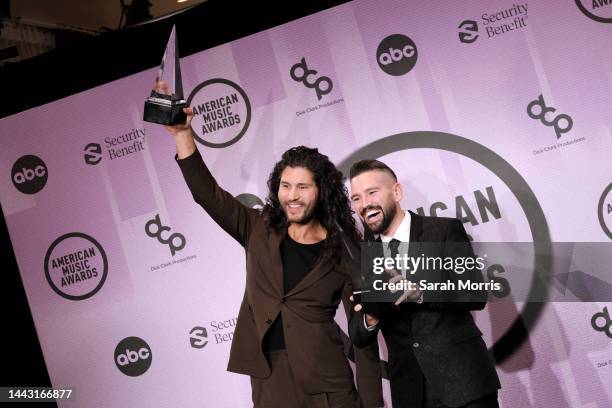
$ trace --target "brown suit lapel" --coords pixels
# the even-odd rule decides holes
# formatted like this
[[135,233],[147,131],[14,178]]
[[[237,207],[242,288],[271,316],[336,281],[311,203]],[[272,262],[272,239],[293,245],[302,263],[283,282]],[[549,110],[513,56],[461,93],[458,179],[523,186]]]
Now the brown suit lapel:
[[280,245],[287,233],[287,229],[285,228],[278,229],[274,228],[269,228],[269,243],[268,247],[270,263],[269,265],[259,265],[263,268],[263,273],[271,284],[276,294],[277,294],[280,300],[284,295],[284,283],[282,259],[280,252]]
[[335,258],[332,257],[323,262],[317,262],[313,270],[312,270],[291,290],[285,296],[291,296],[304,290],[324,277],[333,269]]

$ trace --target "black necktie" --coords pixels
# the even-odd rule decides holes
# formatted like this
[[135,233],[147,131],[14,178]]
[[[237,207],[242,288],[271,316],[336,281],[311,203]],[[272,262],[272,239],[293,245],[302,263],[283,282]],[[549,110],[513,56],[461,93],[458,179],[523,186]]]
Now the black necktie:
[[400,241],[396,239],[392,239],[388,244],[388,247],[390,251],[391,256],[394,260],[399,253],[399,249]]

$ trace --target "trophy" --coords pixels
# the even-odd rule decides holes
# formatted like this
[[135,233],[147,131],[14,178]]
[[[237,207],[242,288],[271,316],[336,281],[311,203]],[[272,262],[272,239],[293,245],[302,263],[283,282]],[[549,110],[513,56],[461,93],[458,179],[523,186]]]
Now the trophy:
[[[373,287],[371,274],[364,275],[361,266],[361,262],[364,262],[364,251],[356,244],[352,238],[348,236],[338,222],[334,221],[340,233],[340,238],[345,248],[348,255],[347,260],[347,266],[349,267],[351,279],[354,291],[352,293],[355,304],[361,304],[363,313],[371,314],[380,316],[392,308],[394,299],[387,295],[376,294],[372,287]],[[372,253],[372,247],[379,248],[381,245],[376,245],[369,241],[364,241],[362,245],[366,248],[365,255]],[[364,265],[371,265],[371,262],[366,261]]]
[[183,112],[183,108],[187,107],[187,103],[184,99],[183,95],[181,75],[175,26],[173,26],[158,72],[156,79],[156,85],[159,80],[165,80],[164,74],[168,74],[165,70],[165,63],[168,56],[174,63],[174,68],[171,75],[172,80],[167,82],[175,93],[168,95],[158,92],[157,89],[153,90],[145,102],[143,120],[148,122],[166,125],[172,125],[185,123],[187,115]]

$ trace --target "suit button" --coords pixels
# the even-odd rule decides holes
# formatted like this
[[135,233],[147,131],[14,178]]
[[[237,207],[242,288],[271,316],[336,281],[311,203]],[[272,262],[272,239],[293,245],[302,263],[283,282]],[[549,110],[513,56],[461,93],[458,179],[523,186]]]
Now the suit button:
[[269,319],[264,322],[269,325],[273,322],[271,321],[273,320]]
[[417,342],[414,342],[413,344],[413,348],[417,348],[421,345]]

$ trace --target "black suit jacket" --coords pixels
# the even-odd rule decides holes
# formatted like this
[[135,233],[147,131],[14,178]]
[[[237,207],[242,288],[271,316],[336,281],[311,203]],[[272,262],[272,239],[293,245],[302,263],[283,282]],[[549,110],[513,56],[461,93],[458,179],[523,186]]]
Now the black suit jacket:
[[[482,310],[486,304],[487,292],[475,292],[457,291],[448,294],[455,301],[429,301],[426,293],[422,304],[404,303],[398,309],[394,308],[382,315],[376,329],[370,332],[366,329],[362,318],[354,318],[350,321],[349,330],[351,339],[357,347],[364,347],[377,340],[378,329],[382,331],[388,350],[388,373],[391,385],[393,406],[399,408],[410,407],[411,393],[422,393],[421,381],[423,374],[433,392],[442,402],[450,407],[461,406],[493,392],[501,387],[492,359],[469,310]],[[415,257],[424,251],[426,256],[473,256],[472,249],[463,226],[457,219],[420,216],[411,212],[411,222],[409,256]],[[460,279],[469,279],[473,282],[483,282],[482,275],[476,268],[461,275]],[[434,245],[424,243],[440,243]]]

